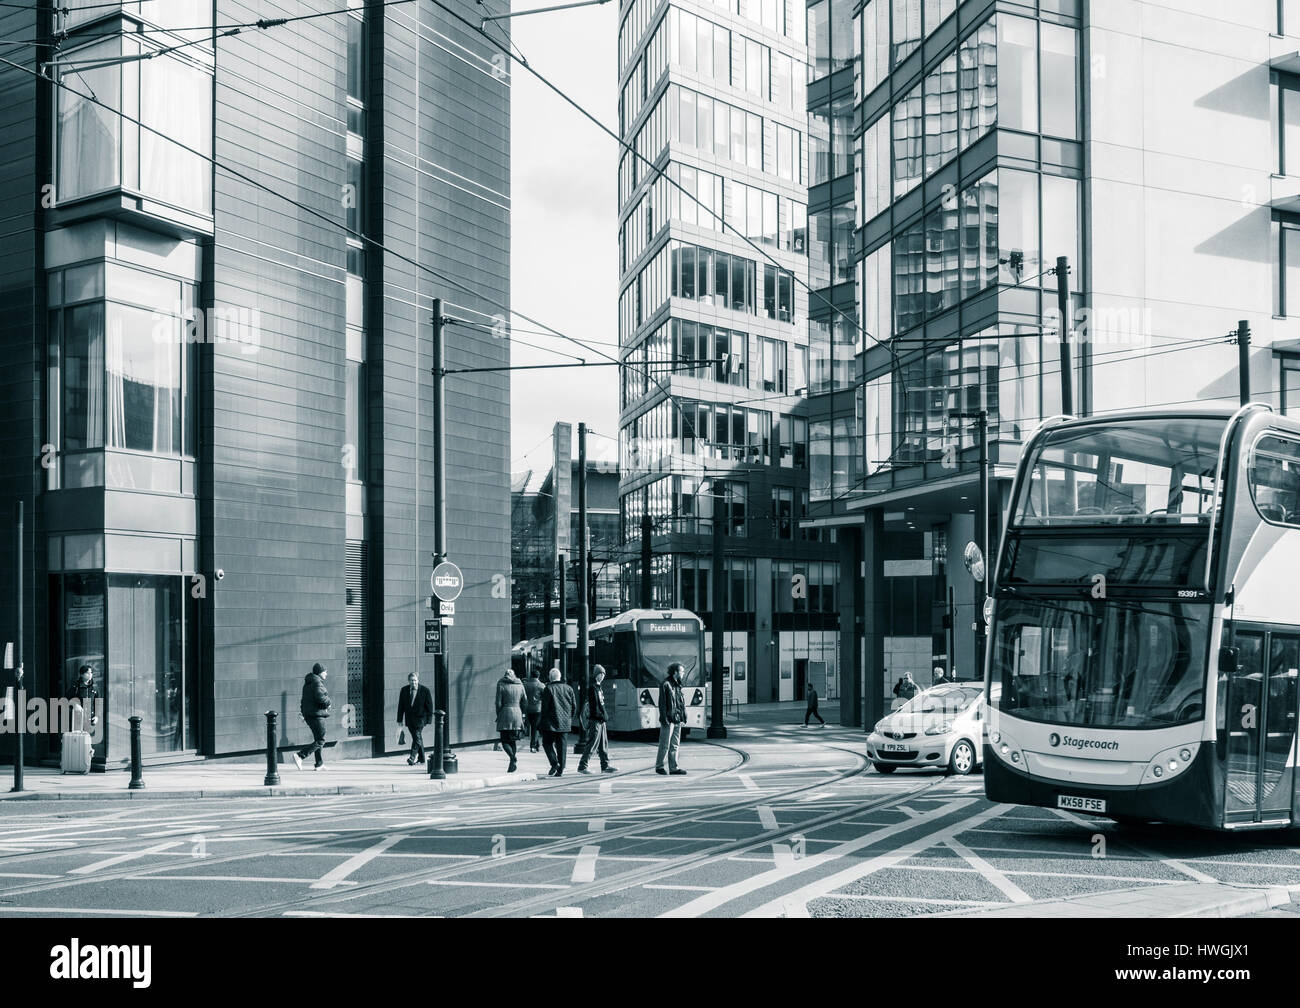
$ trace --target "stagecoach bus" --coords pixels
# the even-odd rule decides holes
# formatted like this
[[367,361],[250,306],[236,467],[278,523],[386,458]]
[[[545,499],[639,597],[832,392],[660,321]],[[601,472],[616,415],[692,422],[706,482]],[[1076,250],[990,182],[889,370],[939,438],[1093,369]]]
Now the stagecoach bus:
[[659,687],[666,676],[669,665],[677,661],[683,665],[682,689],[687,715],[686,728],[704,728],[709,694],[704,678],[703,625],[699,617],[685,609],[662,610],[634,609],[591,625],[588,632],[592,641],[592,662],[604,666],[607,676],[604,686],[609,730],[629,732],[659,728]]
[[1057,808],[1115,820],[1161,821],[1232,830],[1300,825],[1300,785],[1296,772],[1297,683],[1300,666],[1300,422],[1273,413],[1261,403],[1235,411],[1142,412],[1091,419],[1052,418],[1028,441],[1020,462],[993,582],[986,679],[989,718],[985,760],[986,795],[994,801]]

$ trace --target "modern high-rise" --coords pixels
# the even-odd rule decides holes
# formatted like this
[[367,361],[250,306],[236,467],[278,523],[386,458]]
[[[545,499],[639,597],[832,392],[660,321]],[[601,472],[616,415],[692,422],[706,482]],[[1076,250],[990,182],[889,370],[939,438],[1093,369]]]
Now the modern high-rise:
[[[1074,413],[1091,415],[1146,406],[1237,403],[1239,394],[1238,350],[1226,339],[1242,319],[1250,324],[1250,393],[1280,410],[1300,410],[1300,164],[1289,149],[1300,146],[1300,5],[1291,2],[1239,5],[1086,0],[874,0],[837,6],[830,0],[830,59],[847,16],[855,59],[851,155],[856,163],[853,256],[861,328],[850,404],[812,402],[812,455],[831,459],[829,480],[814,479],[811,525],[836,530],[845,566],[862,572],[850,589],[859,632],[846,647],[844,685],[868,725],[878,716],[894,680],[908,670],[924,685],[936,663],[967,679],[979,675],[977,592],[960,559],[966,543],[978,539],[979,473],[975,415],[988,414],[993,544],[1021,448],[1040,421],[1062,411],[1056,260],[1068,256],[1070,370]],[[849,93],[832,68],[830,98]]]
[[[621,369],[620,486],[625,604],[693,609],[711,626],[714,589],[724,592],[726,692],[738,702],[791,701],[813,682],[823,697],[837,697],[840,570],[832,535],[797,524],[809,509],[810,460],[805,391],[830,368],[823,344],[809,345],[813,314],[808,287],[808,189],[813,172],[830,174],[826,146],[808,135],[806,11],[803,0],[625,0],[619,30],[620,132],[636,153],[624,151],[619,164],[620,343],[625,366]],[[723,584],[711,585],[713,496],[720,487],[725,534]],[[651,516],[651,598],[641,598],[640,543],[642,514]]]
[[[304,741],[298,707],[304,674],[323,661],[346,750],[370,753],[390,745],[398,689],[413,668],[433,682],[433,657],[423,648],[434,540],[431,339],[431,299],[444,298],[448,368],[508,365],[509,345],[491,330],[509,312],[509,82],[497,46],[426,1],[403,6],[357,1],[338,13],[222,35],[209,27],[245,24],[257,13],[231,0],[65,0],[0,11],[0,37],[58,43],[5,48],[0,72],[0,175],[0,362],[0,635],[15,639],[13,505],[25,502],[23,612],[27,691],[37,700],[65,696],[80,665],[92,665],[107,711],[96,761],[118,767],[128,753],[128,718],[140,714],[145,757],[236,755],[265,746],[265,711],[278,714],[281,745]],[[508,376],[494,373],[447,377],[448,547],[466,580],[449,642],[451,741],[491,736],[493,680],[508,663],[509,580]],[[29,759],[55,752],[56,733],[27,744]]]

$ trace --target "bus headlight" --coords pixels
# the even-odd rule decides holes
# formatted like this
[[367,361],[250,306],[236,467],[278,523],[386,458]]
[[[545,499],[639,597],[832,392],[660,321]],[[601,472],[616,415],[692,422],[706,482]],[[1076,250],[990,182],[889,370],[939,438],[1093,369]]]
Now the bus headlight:
[[1155,779],[1160,780],[1180,774],[1192,763],[1199,749],[1199,742],[1174,749],[1169,749],[1156,754],[1144,772],[1143,780]]

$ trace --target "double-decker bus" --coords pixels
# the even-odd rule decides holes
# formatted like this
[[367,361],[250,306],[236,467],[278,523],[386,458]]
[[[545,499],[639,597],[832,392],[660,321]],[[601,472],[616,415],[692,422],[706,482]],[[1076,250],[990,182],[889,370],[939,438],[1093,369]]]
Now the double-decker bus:
[[1300,422],[1274,414],[1260,403],[1235,411],[1142,412],[1091,419],[1052,418],[1027,443],[1019,465],[993,582],[986,676],[989,719],[985,758],[986,794],[993,801],[1064,809],[1120,820],[1160,821],[1232,830],[1300,824],[1300,789],[1296,773],[1297,678],[1300,667]]
[[[710,693],[704,677],[703,622],[691,611],[679,609],[663,610],[633,609],[590,625],[591,662],[607,669],[604,689],[609,731],[628,732],[659,729],[658,692],[670,664],[677,662],[683,666],[682,688],[687,714],[686,728],[704,728]],[[558,664],[558,652],[551,636],[545,636],[516,644],[512,650],[512,669],[523,679],[532,672],[545,682],[550,669]]]

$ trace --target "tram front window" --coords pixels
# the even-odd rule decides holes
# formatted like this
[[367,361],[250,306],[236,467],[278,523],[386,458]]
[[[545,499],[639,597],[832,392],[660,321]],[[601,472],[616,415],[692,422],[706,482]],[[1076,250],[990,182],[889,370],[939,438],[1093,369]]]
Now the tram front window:
[[993,654],[994,679],[990,699],[996,708],[1024,719],[1085,728],[1157,728],[1193,722],[1203,716],[1210,610],[1168,602],[1048,600],[1008,600],[1001,601]]
[[644,670],[653,678],[656,686],[666,678],[669,665],[676,662],[683,665],[682,686],[701,686],[698,639],[693,637],[653,637],[641,636],[640,641],[641,657]]

